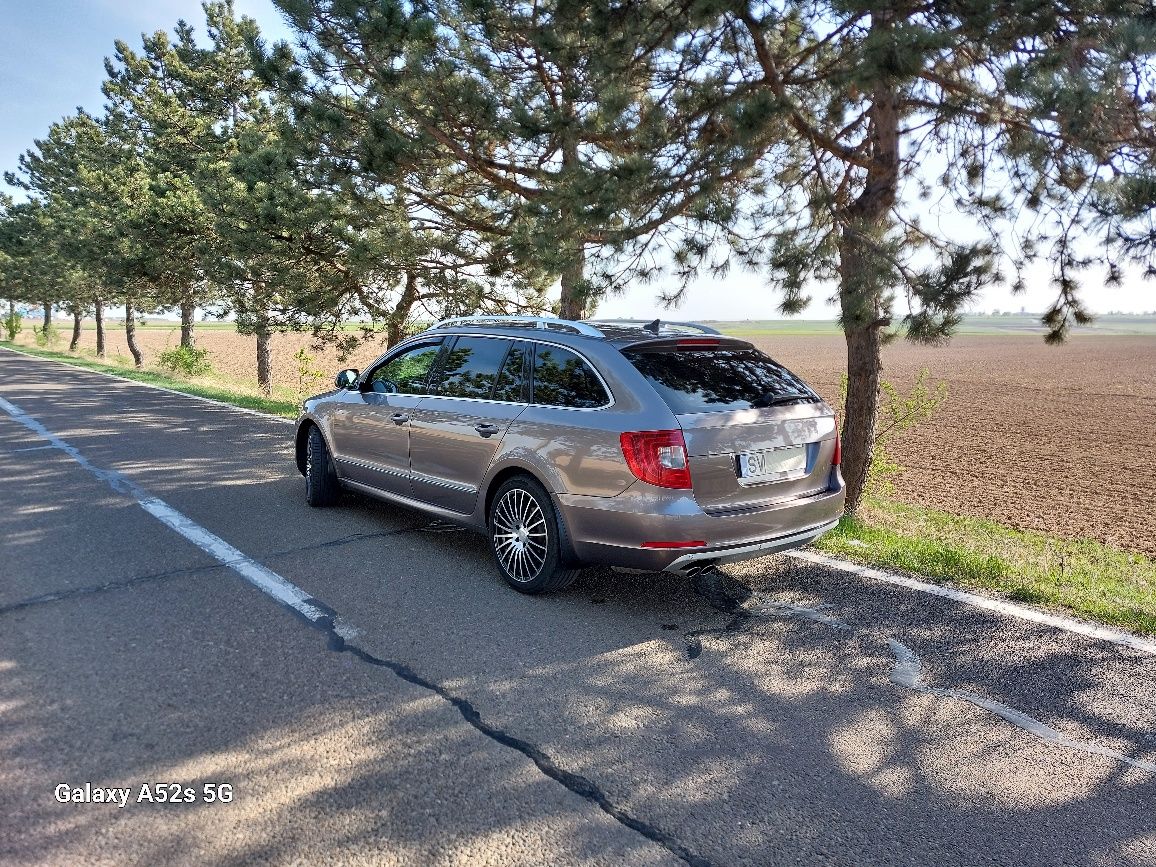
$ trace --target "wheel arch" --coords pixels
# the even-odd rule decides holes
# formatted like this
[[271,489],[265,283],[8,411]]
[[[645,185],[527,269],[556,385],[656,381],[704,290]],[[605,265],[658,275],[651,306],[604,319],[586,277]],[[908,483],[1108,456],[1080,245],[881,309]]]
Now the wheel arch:
[[578,565],[579,561],[572,543],[565,517],[559,503],[550,486],[544,479],[542,474],[533,467],[520,463],[505,465],[492,474],[486,484],[481,517],[488,531],[489,519],[495,496],[506,481],[517,476],[527,476],[539,485],[550,499],[559,525],[559,545],[563,561],[568,564]]
[[305,475],[307,463],[307,447],[310,431],[314,428],[318,429],[331,456],[333,451],[325,431],[317,420],[311,417],[306,417],[300,421],[295,433],[295,463],[301,475]]

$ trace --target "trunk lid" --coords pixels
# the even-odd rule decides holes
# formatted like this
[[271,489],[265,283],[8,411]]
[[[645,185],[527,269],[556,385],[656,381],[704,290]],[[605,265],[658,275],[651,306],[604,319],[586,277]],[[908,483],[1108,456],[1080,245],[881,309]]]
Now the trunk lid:
[[826,404],[806,404],[797,406],[677,415],[686,442],[694,496],[706,512],[719,513],[756,508],[782,500],[812,495],[826,489],[828,485],[835,443],[835,419]]
[[802,379],[745,341],[722,337],[657,339],[625,348],[623,353],[672,410],[684,433],[694,497],[706,511],[714,513],[749,510],[782,500],[811,495],[828,488],[836,441],[834,413]]

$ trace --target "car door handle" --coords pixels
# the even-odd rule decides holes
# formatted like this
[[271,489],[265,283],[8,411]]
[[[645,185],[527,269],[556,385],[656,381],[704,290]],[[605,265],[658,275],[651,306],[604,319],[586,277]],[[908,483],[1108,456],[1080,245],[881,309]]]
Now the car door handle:
[[391,420],[397,425],[401,425],[406,423],[409,419],[409,415],[404,413],[395,413],[391,416]]
[[496,425],[487,423],[480,423],[475,425],[475,429],[482,437],[487,438],[499,432],[500,428]]

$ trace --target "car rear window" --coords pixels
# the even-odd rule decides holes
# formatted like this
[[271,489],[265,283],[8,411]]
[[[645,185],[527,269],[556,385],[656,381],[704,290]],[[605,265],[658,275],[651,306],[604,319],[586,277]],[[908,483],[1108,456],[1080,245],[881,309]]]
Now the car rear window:
[[821,400],[799,377],[758,350],[750,347],[695,349],[669,347],[650,349],[627,349],[623,353],[657,391],[675,414],[689,414],[816,402]]
[[569,350],[551,345],[537,344],[535,353],[533,383],[533,402],[537,404],[576,408],[595,408],[607,405],[610,399],[597,376],[584,360]]

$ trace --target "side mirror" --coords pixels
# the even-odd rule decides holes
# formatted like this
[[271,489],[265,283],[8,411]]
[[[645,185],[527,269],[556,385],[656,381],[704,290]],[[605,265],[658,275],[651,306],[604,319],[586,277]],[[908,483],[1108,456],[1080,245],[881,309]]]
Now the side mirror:
[[338,389],[350,389],[356,384],[359,374],[358,369],[344,369],[335,377],[335,384]]

